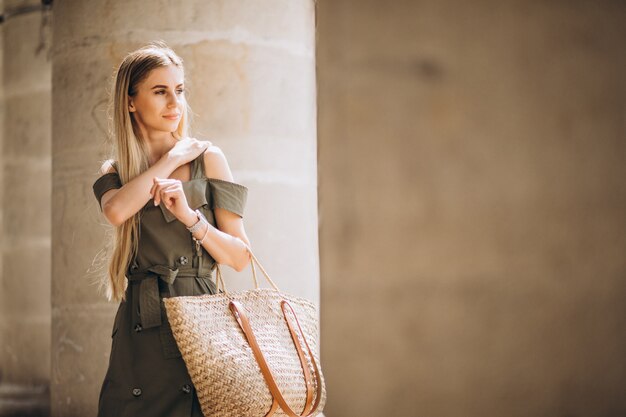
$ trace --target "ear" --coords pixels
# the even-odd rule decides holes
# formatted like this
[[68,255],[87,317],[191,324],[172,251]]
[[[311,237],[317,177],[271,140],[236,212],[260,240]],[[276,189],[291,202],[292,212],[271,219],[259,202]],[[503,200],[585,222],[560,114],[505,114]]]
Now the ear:
[[135,112],[136,110],[132,100],[133,99],[129,97],[129,111],[131,112]]

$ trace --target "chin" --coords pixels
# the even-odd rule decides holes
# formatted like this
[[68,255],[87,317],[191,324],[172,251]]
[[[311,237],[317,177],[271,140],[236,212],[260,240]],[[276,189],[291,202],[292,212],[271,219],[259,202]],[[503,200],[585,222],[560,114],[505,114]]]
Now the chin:
[[176,131],[179,127],[179,123],[177,122],[175,123],[168,123],[165,130],[172,131]]

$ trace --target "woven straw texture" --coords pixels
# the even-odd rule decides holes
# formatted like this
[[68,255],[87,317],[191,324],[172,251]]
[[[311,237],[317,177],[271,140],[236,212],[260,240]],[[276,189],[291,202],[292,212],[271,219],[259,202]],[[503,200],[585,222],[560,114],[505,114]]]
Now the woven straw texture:
[[[322,384],[322,394],[318,408],[310,415],[315,416],[322,412],[326,399],[326,391],[319,360],[318,331],[318,317],[316,305],[306,299],[290,295],[272,288],[257,288],[248,291],[164,298],[167,316],[174,336],[196,390],[205,417],[264,417],[272,406],[273,398],[244,333],[229,308],[229,301],[238,300],[244,308],[261,350],[265,357],[275,380],[286,402],[295,413],[301,414],[305,406],[307,392],[303,370],[280,304],[282,300],[288,301],[295,311],[303,333],[317,363]],[[311,375],[316,375],[304,340],[298,329],[298,338],[303,347]],[[291,323],[297,323],[290,309],[286,313]],[[279,406],[273,416],[287,416]],[[313,377],[313,387],[317,391],[317,383]],[[313,401],[317,395],[314,390]]]

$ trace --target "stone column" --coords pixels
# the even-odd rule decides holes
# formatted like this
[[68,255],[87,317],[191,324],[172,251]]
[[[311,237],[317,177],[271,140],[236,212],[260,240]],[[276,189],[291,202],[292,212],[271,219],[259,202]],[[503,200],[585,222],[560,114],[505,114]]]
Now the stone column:
[[[98,175],[99,160],[103,157],[106,95],[112,75],[124,54],[154,39],[164,39],[185,61],[190,103],[195,113],[194,136],[210,140],[225,152],[236,180],[250,188],[244,222],[255,253],[272,278],[282,290],[319,301],[317,226],[315,51],[314,5],[312,1],[271,1],[259,3],[195,0],[161,2],[89,1],[67,0],[55,4],[53,71],[53,202],[52,371],[52,416],[94,416],[110,348],[110,333],[116,305],[105,300],[90,283],[96,275],[92,263],[101,248],[106,228],[90,186]],[[223,268],[231,289],[252,286],[250,267],[238,274],[228,268]]]
[[16,15],[11,13],[21,7],[41,3],[36,1],[5,0],[0,7],[6,19],[1,25],[0,66],[2,73],[0,114],[2,118],[0,134],[0,243],[2,250],[0,258],[0,415],[32,415],[47,408],[50,371],[50,196],[51,187],[50,140],[50,113],[51,67],[48,57],[51,39],[48,27],[49,12],[34,11]]
[[626,415],[625,325],[626,309],[626,171],[625,76],[626,2],[538,2],[380,1],[320,1],[318,37],[320,209],[324,313],[323,330],[326,380],[333,389],[326,408],[334,416],[532,417]]

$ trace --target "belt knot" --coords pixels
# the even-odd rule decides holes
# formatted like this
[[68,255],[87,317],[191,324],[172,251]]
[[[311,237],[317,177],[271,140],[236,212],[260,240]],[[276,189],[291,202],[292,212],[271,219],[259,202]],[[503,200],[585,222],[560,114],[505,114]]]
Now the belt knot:
[[156,264],[144,270],[131,273],[128,277],[129,281],[141,281],[139,284],[139,299],[140,319],[143,328],[150,328],[162,325],[161,309],[162,309],[159,291],[158,278],[170,285],[174,283],[179,272],[178,268],[174,269],[166,265]]

